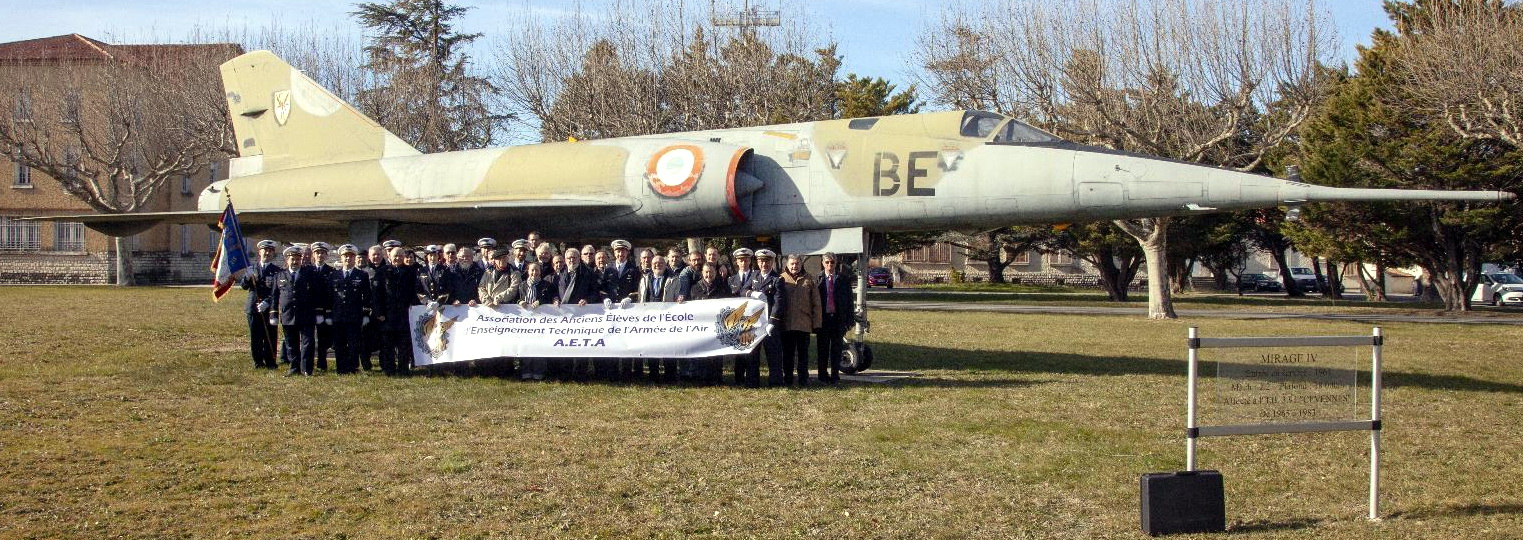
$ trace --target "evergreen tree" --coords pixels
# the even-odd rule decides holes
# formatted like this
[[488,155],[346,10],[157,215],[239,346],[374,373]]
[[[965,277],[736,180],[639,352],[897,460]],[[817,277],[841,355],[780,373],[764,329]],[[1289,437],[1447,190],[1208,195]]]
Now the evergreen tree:
[[[1460,139],[1439,116],[1411,107],[1412,83],[1394,50],[1420,28],[1398,23],[1398,32],[1375,31],[1372,47],[1362,48],[1353,75],[1337,74],[1330,98],[1303,128],[1301,151],[1307,180],[1319,184],[1342,186],[1516,191],[1523,186],[1523,152],[1497,139]],[[1290,236],[1308,245],[1370,258],[1385,266],[1420,265],[1448,310],[1468,310],[1482,262],[1499,258],[1513,245],[1523,219],[1518,206],[1461,202],[1392,203],[1318,204],[1306,208],[1303,223],[1286,228]],[[1388,2],[1385,10],[1399,23],[1410,20],[1410,11],[1430,9],[1429,0],[1410,3]]]
[[352,13],[371,33],[365,50],[368,60],[364,67],[375,77],[375,86],[360,91],[358,98],[360,108],[386,128],[424,152],[449,151],[487,147],[494,143],[498,125],[506,118],[493,112],[489,102],[498,90],[489,80],[470,72],[470,57],[462,50],[482,34],[461,34],[454,31],[451,22],[464,14],[469,8],[446,4],[440,0],[393,0],[386,3],[360,3]]

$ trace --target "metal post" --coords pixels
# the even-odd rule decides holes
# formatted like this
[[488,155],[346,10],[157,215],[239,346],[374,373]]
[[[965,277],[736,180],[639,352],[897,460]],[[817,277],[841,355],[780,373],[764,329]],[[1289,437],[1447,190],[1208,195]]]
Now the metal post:
[[[864,229],[862,241],[862,252],[858,258],[856,266],[857,287],[856,292],[856,309],[854,315],[858,322],[855,329],[854,336],[855,342],[859,343],[865,340],[865,334],[869,327],[867,320],[867,304],[866,297],[868,286],[867,276],[868,264],[871,254],[871,248],[870,244],[871,234]],[[837,261],[838,267],[841,262]]]
[[1190,327],[1188,331],[1189,344],[1188,357],[1187,408],[1187,456],[1186,471],[1196,471],[1196,437],[1193,436],[1197,427],[1196,418],[1196,400],[1198,356],[1198,327]]
[[1381,395],[1382,383],[1381,379],[1382,361],[1382,333],[1380,327],[1374,327],[1373,332],[1373,345],[1371,379],[1371,417],[1373,425],[1370,431],[1370,473],[1369,520],[1379,520],[1379,469],[1381,406]]

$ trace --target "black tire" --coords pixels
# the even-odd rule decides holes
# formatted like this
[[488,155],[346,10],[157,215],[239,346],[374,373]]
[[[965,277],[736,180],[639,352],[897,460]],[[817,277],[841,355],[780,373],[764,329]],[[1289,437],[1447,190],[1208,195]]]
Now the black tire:
[[843,373],[850,374],[854,374],[861,370],[860,357],[855,347],[849,345],[843,348],[842,356],[838,363],[839,370]]
[[871,348],[867,343],[862,343],[860,346],[860,351],[859,355],[860,361],[859,371],[864,371],[870,368],[873,364],[874,356]]

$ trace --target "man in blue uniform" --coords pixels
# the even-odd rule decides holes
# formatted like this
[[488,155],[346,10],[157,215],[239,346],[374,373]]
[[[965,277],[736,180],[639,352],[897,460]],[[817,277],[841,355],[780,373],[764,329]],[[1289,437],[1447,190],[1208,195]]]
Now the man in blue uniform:
[[334,339],[336,371],[340,374],[357,373],[360,350],[363,346],[362,329],[373,310],[372,288],[369,275],[358,267],[359,251],[356,246],[345,244],[338,249],[341,267],[331,272],[329,279],[332,298],[329,314],[332,324],[332,334]]
[[436,245],[425,246],[425,265],[419,269],[419,276],[428,301],[443,304],[449,304],[451,295],[454,291],[455,274],[448,266],[443,263],[441,248]]
[[781,354],[781,345],[779,337],[783,314],[787,308],[787,299],[780,276],[775,267],[777,255],[769,249],[759,249],[754,254],[758,268],[756,272],[757,276],[743,286],[740,295],[763,299],[768,303],[771,331],[763,337],[762,345],[743,357],[745,364],[743,371],[739,364],[743,359],[737,357],[736,382],[752,388],[760,386],[759,373],[762,352],[765,351],[769,368],[769,386],[780,386],[784,384]]
[[259,263],[240,278],[239,286],[249,292],[245,308],[246,316],[250,331],[250,352],[256,368],[276,369],[276,348],[278,332],[269,315],[272,286],[271,278],[280,271],[280,267],[274,263],[278,244],[272,240],[262,240],[257,244]]
[[314,338],[314,326],[317,306],[325,301],[323,294],[326,288],[315,268],[309,265],[310,259],[308,254],[298,247],[293,246],[285,249],[286,269],[276,274],[272,286],[273,310],[277,313],[284,337],[282,355],[291,364],[287,375],[312,375],[315,349]]
[[[333,327],[330,318],[330,306],[326,304],[317,306],[317,316],[315,324],[316,347],[315,352],[315,369],[322,371],[328,371],[328,353],[334,349]],[[325,285],[329,283],[334,269],[328,263],[327,257],[333,246],[321,241],[310,243],[312,265]]]

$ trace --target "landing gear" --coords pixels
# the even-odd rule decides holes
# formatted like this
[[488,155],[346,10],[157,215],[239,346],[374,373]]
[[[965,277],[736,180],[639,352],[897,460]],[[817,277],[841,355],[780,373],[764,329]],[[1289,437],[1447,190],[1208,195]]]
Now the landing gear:
[[852,374],[869,369],[872,365],[873,355],[870,345],[863,342],[848,342],[844,348],[842,356],[838,364],[840,371],[848,374]]

